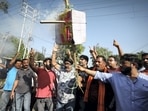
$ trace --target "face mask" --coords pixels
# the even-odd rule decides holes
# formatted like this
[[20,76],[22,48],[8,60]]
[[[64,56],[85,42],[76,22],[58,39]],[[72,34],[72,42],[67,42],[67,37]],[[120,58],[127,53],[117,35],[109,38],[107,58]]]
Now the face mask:
[[46,63],[45,67],[49,70],[51,69],[51,65],[47,65]]
[[131,67],[123,67],[122,66],[121,71],[124,75],[129,75],[131,72]]

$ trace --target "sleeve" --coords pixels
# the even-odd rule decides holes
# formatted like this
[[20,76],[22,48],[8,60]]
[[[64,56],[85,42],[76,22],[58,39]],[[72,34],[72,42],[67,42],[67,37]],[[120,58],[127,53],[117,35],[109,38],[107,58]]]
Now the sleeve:
[[98,79],[102,81],[103,82],[105,82],[113,76],[113,74],[111,73],[106,73],[97,71],[94,77],[94,79]]
[[52,71],[56,74],[54,75],[59,76],[62,69],[61,70],[61,66],[59,70],[55,68],[52,69]]
[[31,73],[33,73],[33,77],[36,78],[37,78],[37,73],[33,72]]
[[15,80],[19,80],[20,78],[19,71],[18,69]]

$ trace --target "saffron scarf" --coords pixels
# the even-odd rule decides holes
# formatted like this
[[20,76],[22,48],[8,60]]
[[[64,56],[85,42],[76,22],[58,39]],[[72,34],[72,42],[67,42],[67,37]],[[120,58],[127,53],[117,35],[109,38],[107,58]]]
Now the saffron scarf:
[[[98,100],[97,111],[105,111],[105,106],[104,108],[105,104],[104,106],[105,92],[105,84],[100,81],[99,82],[98,95]],[[91,76],[89,76],[87,82],[86,88],[84,96],[84,102],[88,102],[88,98],[89,90],[91,83],[93,79],[93,77]],[[105,67],[104,72],[107,72],[107,68],[106,69]],[[92,69],[95,70],[95,68]]]

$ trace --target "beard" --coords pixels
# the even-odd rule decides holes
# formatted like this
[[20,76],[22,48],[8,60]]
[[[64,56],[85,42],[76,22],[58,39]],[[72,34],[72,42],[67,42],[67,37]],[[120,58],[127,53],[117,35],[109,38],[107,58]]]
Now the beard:
[[51,69],[51,65],[45,65],[45,66],[49,71]]
[[147,62],[143,62],[145,63],[143,64],[146,69],[148,69],[148,63]]
[[28,67],[28,65],[21,66],[25,69],[29,68]]
[[131,67],[122,67],[121,70],[122,74],[127,75],[129,75],[131,72]]

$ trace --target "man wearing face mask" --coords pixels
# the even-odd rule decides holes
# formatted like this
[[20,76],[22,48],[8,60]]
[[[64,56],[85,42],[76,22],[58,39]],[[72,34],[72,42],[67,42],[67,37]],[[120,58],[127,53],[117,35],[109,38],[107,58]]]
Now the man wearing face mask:
[[94,78],[94,79],[98,79],[102,81],[103,82],[109,82],[111,85],[113,89],[115,95],[116,107],[116,111],[147,111],[148,101],[148,75],[139,72],[138,69],[142,68],[141,67],[141,62],[138,58],[137,55],[131,54],[124,54],[121,58],[121,74],[120,72],[117,74],[100,72],[98,71],[94,71],[78,66],[77,67],[78,70],[84,71],[88,74],[95,77]]
[[148,53],[143,53],[142,56],[142,61],[144,69],[145,70],[140,71],[143,73],[147,74],[148,76]]
[[37,82],[38,84],[36,92],[36,97],[37,101],[36,99],[37,109],[39,111],[45,111],[46,107],[48,111],[53,111],[54,107],[53,98],[55,96],[56,84],[56,78],[54,72],[50,69],[52,68],[51,65],[51,58],[45,58],[43,61],[43,67],[38,67],[34,65],[34,54],[33,49],[30,53],[30,65],[33,70],[34,71],[35,71],[38,77]]

